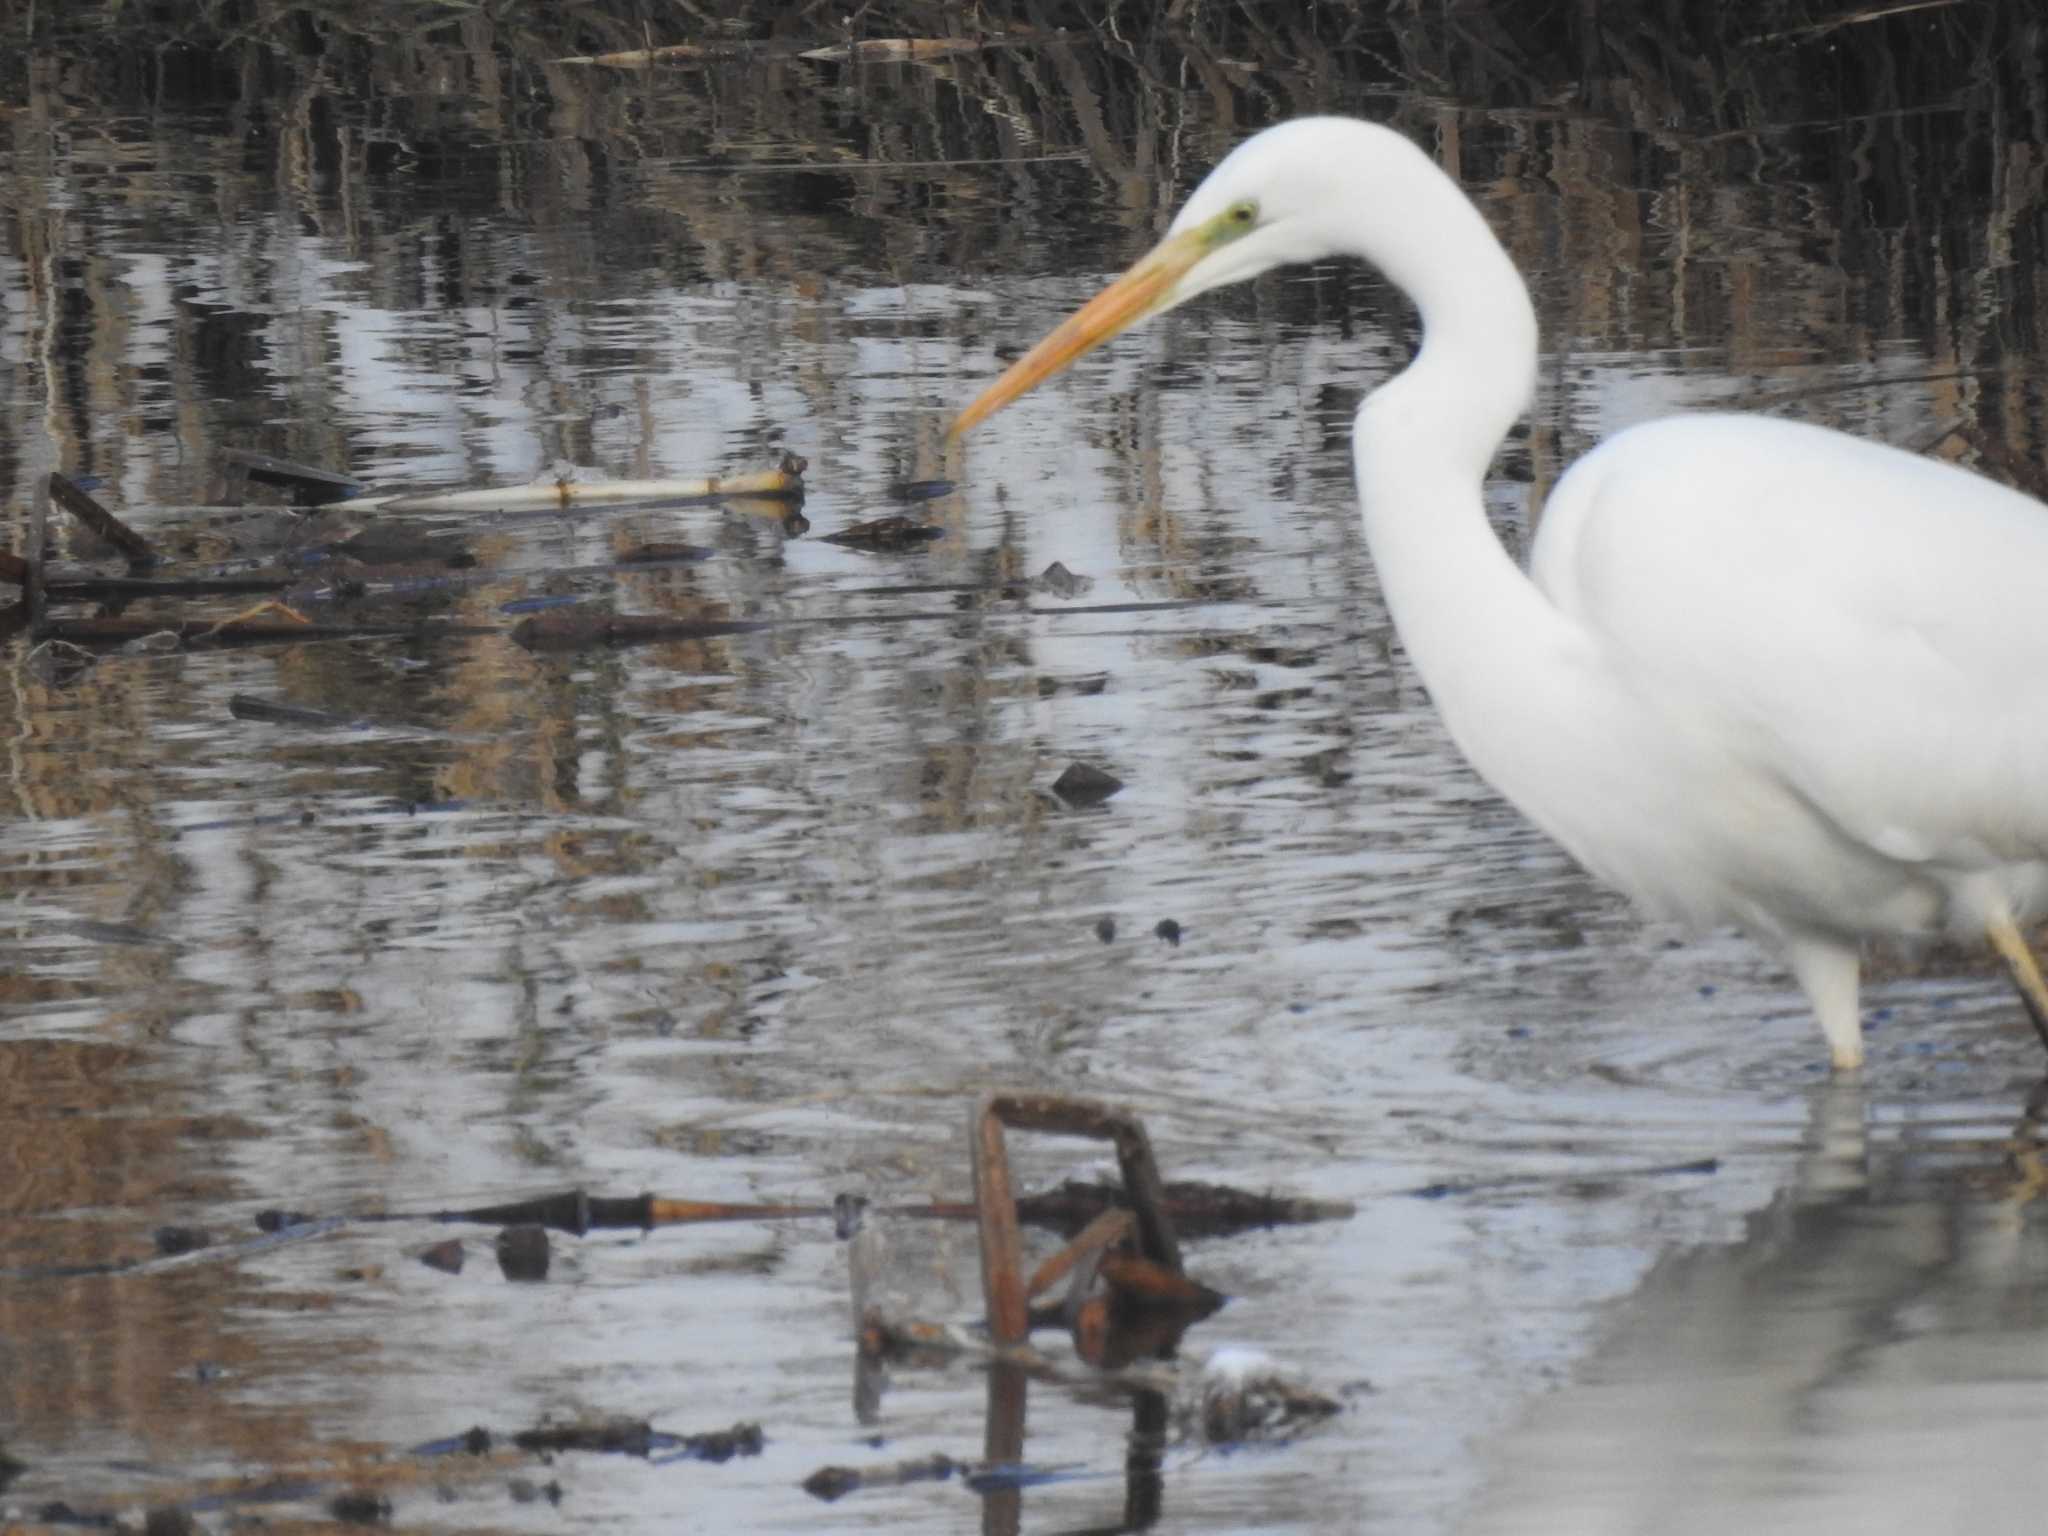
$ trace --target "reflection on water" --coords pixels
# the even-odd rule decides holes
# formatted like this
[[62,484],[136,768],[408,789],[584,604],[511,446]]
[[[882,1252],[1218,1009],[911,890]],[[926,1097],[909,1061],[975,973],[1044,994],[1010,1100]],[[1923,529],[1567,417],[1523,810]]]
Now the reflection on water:
[[2026,1205],[2039,1194],[2038,1126],[2023,1124],[2014,1136],[2026,1155],[1984,1188],[1988,1146],[1966,1144],[1946,1153],[1928,1144],[1978,1127],[1926,1126],[1918,1136],[1866,1130],[1870,1110],[1859,1088],[1837,1085],[1813,1095],[1809,1148],[1785,1189],[1747,1221],[1739,1241],[1684,1250],[1655,1265],[1621,1309],[1606,1341],[1567,1390],[1538,1402],[1492,1460],[1493,1483],[1467,1530],[1536,1533],[2029,1529],[2048,1485],[2035,1449],[2048,1419],[2039,1389],[2048,1367],[2039,1283],[2044,1231]]
[[[1532,278],[1550,346],[1536,421],[1503,455],[1495,505],[1510,542],[1559,467],[1604,432],[1675,407],[1761,400],[1872,435],[2012,468],[2040,456],[2042,88],[2010,17],[1904,16],[1807,45],[1646,31],[1520,36],[1509,22],[1270,24],[1196,7],[1199,22],[882,69],[760,57],[619,78],[545,62],[595,45],[465,28],[316,70],[283,50],[161,55],[149,89],[60,35],[0,61],[17,101],[0,148],[0,465],[7,547],[21,549],[42,474],[88,475],[145,532],[186,525],[221,494],[224,445],[326,464],[381,486],[523,481],[562,461],[618,477],[723,473],[805,454],[817,533],[894,510],[891,485],[946,477],[961,489],[922,508],[948,535],[911,556],[840,549],[731,508],[452,526],[479,566],[423,638],[107,657],[69,683],[4,650],[5,801],[0,868],[0,1268],[142,1255],[164,1222],[238,1235],[256,1210],[428,1210],[560,1186],[735,1200],[962,1193],[966,1098],[994,1083],[1128,1098],[1171,1172],[1361,1202],[1352,1223],[1189,1247],[1192,1272],[1236,1298],[1189,1346],[1248,1340],[1354,1394],[1349,1415],[1289,1453],[1169,1464],[1164,1516],[1181,1529],[1442,1530],[1465,1508],[1643,1511],[1640,1470],[1658,1498],[1741,1464],[1730,1499],[1797,1494],[1822,1530],[1900,1464],[1912,1405],[1939,1396],[1940,1454],[2008,1492],[2041,1375],[2020,1280],[2039,1235],[2031,1208],[1957,1171],[1996,1170],[2038,1049],[1978,969],[1908,970],[1876,987],[1866,1105],[1819,1093],[1821,1046],[1788,982],[1740,940],[1648,933],[1473,781],[1449,749],[1378,607],[1349,488],[1348,416],[1414,339],[1375,277],[1321,268],[1213,299],[1104,351],[947,453],[945,414],[1151,237],[1185,186],[1251,125],[1309,107],[1391,116],[1454,162]],[[764,1454],[718,1467],[557,1468],[576,1519],[782,1530],[817,1513],[796,1485],[820,1464],[976,1452],[983,1384],[969,1373],[903,1374],[869,1428],[850,1411],[845,1256],[827,1228],[792,1222],[565,1243],[544,1286],[425,1270],[391,1227],[156,1276],[0,1282],[0,1439],[31,1468],[4,1501],[141,1502],[135,1460],[191,1478],[587,1413],[634,1412],[683,1432],[760,1419]],[[630,613],[844,622],[556,656],[515,647],[499,606],[550,585]],[[1037,1392],[1027,1454],[1116,1473],[1029,1494],[1031,1526],[1113,1525],[1122,1507],[1123,1411]],[[860,1494],[832,1520],[956,1529],[969,1494],[932,1486]],[[712,560],[594,583],[559,576],[656,540],[711,546]],[[237,693],[325,709],[362,728],[316,732],[231,717]],[[477,1526],[547,1521],[491,1482],[431,1518]],[[1076,760],[1125,781],[1101,808],[1067,809],[1047,789]],[[932,1240],[930,1294],[972,1298],[971,1243]],[[1870,1128],[1867,1172],[1821,1177],[1841,1119]],[[1603,1305],[1641,1286],[1578,1386],[1544,1399],[1607,1329]],[[1716,1176],[1640,1179],[1626,1170],[1711,1155]],[[1055,560],[1094,584],[1071,596],[1026,583]],[[1052,1145],[1023,1158],[1048,1182],[1083,1155]],[[1480,1191],[1432,1202],[1400,1192],[1449,1179]],[[91,557],[77,528],[54,524],[57,559]]]

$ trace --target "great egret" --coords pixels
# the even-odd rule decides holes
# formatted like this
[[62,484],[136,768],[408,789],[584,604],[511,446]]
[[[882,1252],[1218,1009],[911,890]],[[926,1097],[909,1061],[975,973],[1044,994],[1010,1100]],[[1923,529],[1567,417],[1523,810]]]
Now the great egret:
[[1858,949],[1864,937],[1951,932],[1988,935],[2047,1044],[2048,990],[2017,925],[2048,904],[2048,506],[1958,468],[1809,425],[1736,413],[1676,417],[1625,430],[1577,462],[1551,492],[1524,574],[1485,520],[1481,484],[1495,449],[1532,400],[1538,334],[1527,288],[1477,208],[1415,144],[1381,125],[1328,116],[1286,122],[1245,141],[1205,178],[1152,251],[1010,367],[948,429],[957,436],[1116,333],[1208,290],[1285,264],[1347,254],[1368,260],[1408,295],[1421,315],[1424,341],[1410,366],[1367,398],[1355,418],[1354,457],[1367,542],[1395,625],[1454,740],[1479,773],[1586,867],[1657,915],[1739,927],[1779,943],[1817,1015],[1838,1070],[1862,1064]]

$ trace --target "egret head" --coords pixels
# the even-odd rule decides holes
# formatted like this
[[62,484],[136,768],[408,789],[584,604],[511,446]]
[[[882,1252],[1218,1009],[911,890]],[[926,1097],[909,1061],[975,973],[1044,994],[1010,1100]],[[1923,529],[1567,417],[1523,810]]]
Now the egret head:
[[1011,366],[949,425],[948,436],[954,439],[1102,343],[1139,323],[1213,288],[1248,279],[1277,266],[1315,259],[1329,252],[1318,218],[1336,184],[1331,154],[1344,146],[1331,140],[1379,130],[1347,119],[1301,119],[1267,130],[1239,146],[1216,167],[1189,198],[1158,245]]

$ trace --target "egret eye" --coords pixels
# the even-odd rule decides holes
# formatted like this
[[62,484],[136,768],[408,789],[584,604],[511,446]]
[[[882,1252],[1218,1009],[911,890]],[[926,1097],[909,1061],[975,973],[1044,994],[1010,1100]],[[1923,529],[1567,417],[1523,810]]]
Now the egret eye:
[[1205,224],[1203,237],[1206,245],[1214,247],[1230,243],[1250,233],[1258,223],[1258,202],[1249,198],[1232,204]]

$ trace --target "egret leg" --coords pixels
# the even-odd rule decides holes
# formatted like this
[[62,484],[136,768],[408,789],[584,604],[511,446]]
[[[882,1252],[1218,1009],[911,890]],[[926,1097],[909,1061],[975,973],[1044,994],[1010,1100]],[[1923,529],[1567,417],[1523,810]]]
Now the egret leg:
[[2021,998],[2031,1021],[2044,1046],[2048,1046],[2048,985],[2027,942],[2010,917],[2001,913],[1991,918],[1987,924],[1987,933]]
[[1812,1005],[1829,1046],[1834,1070],[1850,1072],[1863,1066],[1864,1049],[1859,1007],[1860,956],[1856,947],[1827,939],[1811,937],[1792,940],[1787,950],[1790,967]]

